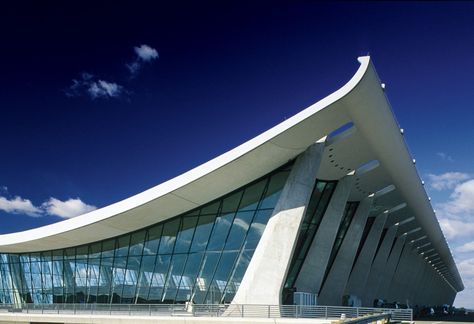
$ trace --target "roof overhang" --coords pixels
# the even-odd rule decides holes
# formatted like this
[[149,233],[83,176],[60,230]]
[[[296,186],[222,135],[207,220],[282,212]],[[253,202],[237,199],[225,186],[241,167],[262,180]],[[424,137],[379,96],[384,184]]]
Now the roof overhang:
[[360,67],[350,81],[338,90],[304,110],[245,143],[187,172],[139,194],[105,207],[74,218],[38,228],[16,233],[0,235],[0,252],[12,253],[33,252],[76,246],[124,234],[154,224],[202,205],[236,189],[260,177],[293,159],[313,143],[349,123],[354,123],[350,129],[328,138],[325,152],[317,178],[329,180],[338,179],[356,169],[356,184],[350,195],[350,200],[359,200],[388,186],[396,188],[377,198],[373,213],[378,214],[401,204],[406,204],[405,208],[394,211],[390,218],[392,224],[410,217],[416,217],[405,231],[422,227],[415,235],[420,237],[425,235],[454,279],[449,282],[455,290],[461,291],[464,287],[446,241],[432,208],[404,139],[374,67],[369,57],[359,57]]

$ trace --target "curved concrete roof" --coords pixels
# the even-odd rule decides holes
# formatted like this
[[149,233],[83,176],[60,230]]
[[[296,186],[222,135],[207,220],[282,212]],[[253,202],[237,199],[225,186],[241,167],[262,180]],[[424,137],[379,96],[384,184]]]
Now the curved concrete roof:
[[325,156],[318,175],[319,179],[337,179],[371,161],[376,160],[380,163],[376,169],[360,176],[356,187],[351,194],[351,199],[356,200],[389,185],[394,185],[396,189],[381,199],[379,209],[388,209],[402,203],[408,204],[403,212],[406,217],[414,216],[413,228],[419,227],[449,270],[449,275],[446,279],[456,291],[461,291],[464,287],[446,241],[444,237],[399,128],[374,67],[369,57],[359,57],[360,66],[356,73],[343,87],[304,110],[245,143],[187,172],[139,194],[105,207],[74,218],[38,228],[16,233],[0,235],[0,252],[10,252],[14,253],[42,251],[75,246],[113,237],[148,226],[190,210],[236,189],[262,176],[292,159],[305,150],[308,146],[346,124],[352,122],[354,131],[346,132],[349,136],[337,141],[328,140],[326,144],[332,148]]

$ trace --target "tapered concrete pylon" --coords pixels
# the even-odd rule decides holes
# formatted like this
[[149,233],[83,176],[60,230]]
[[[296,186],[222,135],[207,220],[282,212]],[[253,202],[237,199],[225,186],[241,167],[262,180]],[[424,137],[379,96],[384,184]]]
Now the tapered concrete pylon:
[[372,264],[366,286],[365,292],[362,296],[362,306],[372,306],[373,301],[376,296],[377,292],[383,277],[383,272],[390,253],[391,248],[393,244],[397,231],[397,226],[391,226],[384,237],[379,249]]
[[261,304],[274,305],[281,304],[281,298],[283,286],[297,240],[300,227],[312,193],[325,145],[322,141],[312,145],[298,157],[292,169],[271,217],[261,238],[237,292],[232,302],[234,304]]
[[349,278],[348,284],[346,285],[345,294],[354,295],[361,298],[365,290],[365,288],[374,256],[386,221],[389,213],[382,213],[376,217],[367,237]]
[[349,227],[333,264],[329,272],[325,283],[322,288],[318,299],[318,303],[324,305],[341,305],[345,287],[349,278],[352,267],[368,216],[373,204],[374,197],[370,196],[362,200],[359,205],[352,221]]
[[403,248],[405,244],[406,239],[406,235],[401,235],[403,236],[398,237],[391,251],[388,259],[384,269],[381,276],[381,279],[377,294],[376,293],[376,298],[380,298],[386,300],[390,294],[390,290],[389,288],[400,260]]

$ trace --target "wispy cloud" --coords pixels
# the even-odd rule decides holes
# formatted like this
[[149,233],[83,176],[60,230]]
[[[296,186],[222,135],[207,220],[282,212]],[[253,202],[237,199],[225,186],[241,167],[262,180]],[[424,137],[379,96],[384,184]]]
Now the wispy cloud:
[[452,162],[454,162],[454,159],[449,155],[443,152],[437,152],[436,155],[441,159],[445,161]]
[[[443,184],[442,180],[438,185],[438,188],[445,189],[451,189],[452,191],[447,201],[435,205],[440,224],[446,236],[451,239],[474,235],[474,178],[472,178],[468,175],[455,172],[444,173],[457,176],[449,177]],[[440,175],[435,179],[442,178],[447,178]]]
[[0,197],[0,210],[4,211],[11,214],[24,214],[33,217],[40,217],[42,214],[42,210],[39,208],[34,206],[32,202],[28,199],[24,199],[17,196],[12,198]]
[[119,97],[122,93],[122,89],[124,88],[116,83],[110,82],[108,82],[103,80],[99,80],[96,82],[91,82],[88,89],[87,90],[90,95],[92,99],[101,98],[112,98]]
[[[105,79],[88,72],[82,72],[78,78],[71,79],[71,85],[63,92],[69,97],[79,97],[86,96],[94,100],[97,99],[102,99],[119,98],[125,95],[129,95],[131,92],[127,91],[123,85],[116,81],[104,80]],[[148,64],[159,58],[158,51],[150,46],[143,43],[142,45],[134,47],[135,56],[133,60],[125,65],[129,72],[132,79],[137,76],[140,70],[143,68],[144,64]]]
[[133,61],[125,65],[129,71],[132,77],[135,77],[141,69],[144,63],[150,62],[159,58],[159,55],[157,50],[145,44],[141,44],[143,45],[134,48],[135,53],[136,57]]
[[468,242],[460,246],[459,245],[456,249],[455,248],[456,252],[465,253],[474,252],[474,241],[470,241],[472,242]]
[[474,294],[474,242],[472,238],[474,235],[474,175],[458,172],[448,172],[438,175],[430,174],[431,186],[434,190],[444,190],[442,194],[447,194],[448,200],[435,204],[436,214],[443,232],[448,240],[452,249],[457,266],[465,286],[465,290],[461,293],[457,295],[455,303],[457,307],[466,306],[471,307]]
[[86,72],[80,73],[80,78],[72,80],[72,83],[65,93],[68,97],[88,96],[92,99],[105,98],[103,99],[113,98],[117,98],[121,96],[124,92],[124,87],[116,83],[103,80],[97,78],[92,74]]
[[[0,210],[10,214],[17,214],[26,215],[32,217],[41,217],[47,215],[57,216],[63,218],[71,218],[91,211],[96,209],[95,206],[84,203],[80,198],[70,199],[63,201],[53,197],[50,198],[39,206],[34,205],[31,200],[23,198],[19,196],[11,197],[0,196]],[[8,194],[6,187],[0,187],[5,189],[4,193]]]
[[447,172],[439,175],[433,174],[427,174],[430,181],[430,185],[433,189],[437,190],[441,190],[452,189],[462,182],[470,178],[470,174],[459,172]]

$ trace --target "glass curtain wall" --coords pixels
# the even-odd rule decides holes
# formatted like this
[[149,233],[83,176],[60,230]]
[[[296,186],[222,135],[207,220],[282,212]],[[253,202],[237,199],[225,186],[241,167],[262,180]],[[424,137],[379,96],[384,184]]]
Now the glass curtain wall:
[[322,286],[323,287],[326,281],[328,274],[332,267],[343,241],[359,205],[359,202],[347,202],[344,212],[343,217],[338,230],[328,263],[325,273],[323,281]]
[[181,303],[192,301],[197,304],[231,302],[236,292],[281,192],[291,168],[289,164],[234,192],[192,211],[147,228],[118,237],[73,248],[34,253],[16,254],[0,254],[0,303],[11,303],[16,302],[39,303]]
[[298,235],[298,239],[295,250],[284,287],[282,299],[285,304],[292,304],[292,298],[294,290],[294,285],[315,235],[328,205],[337,183],[336,181],[325,181],[317,180],[312,193],[309,204],[307,209]]

